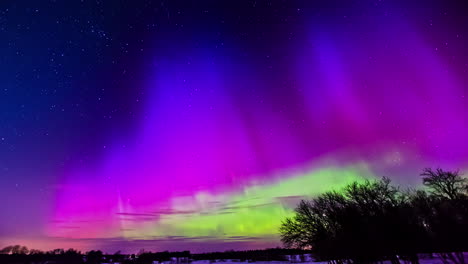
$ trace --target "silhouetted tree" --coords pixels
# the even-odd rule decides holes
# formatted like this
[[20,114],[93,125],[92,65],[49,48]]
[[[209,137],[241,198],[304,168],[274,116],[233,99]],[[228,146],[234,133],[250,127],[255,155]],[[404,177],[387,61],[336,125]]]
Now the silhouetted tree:
[[0,250],[0,254],[10,254],[11,252],[11,250],[13,246],[8,246],[4,247],[4,248]]
[[468,243],[466,239],[468,235],[468,195],[467,191],[468,183],[466,178],[462,178],[457,171],[445,171],[441,169],[426,169],[421,173],[424,185],[429,189],[428,193],[421,191],[417,194],[413,200],[415,209],[417,210],[423,225],[427,232],[429,245],[426,251],[433,252],[437,252],[444,263],[464,263],[463,251],[468,251]]
[[312,248],[320,259],[339,263],[344,262],[369,263],[389,258],[395,264],[401,259],[414,263],[418,262],[417,252],[437,253],[444,263],[465,264],[463,252],[468,250],[468,180],[461,177],[458,171],[451,171],[424,169],[421,175],[427,189],[403,192],[390,184],[390,180],[384,178],[379,181],[366,181],[362,183],[352,183],[339,192],[333,191],[321,195],[310,201],[303,201],[297,206],[294,217],[285,219],[280,229],[283,243],[288,247]]
[[468,189],[468,179],[461,177],[458,171],[445,171],[439,168],[435,170],[429,168],[425,168],[421,174],[423,178],[423,184],[428,187],[433,194],[440,197],[444,197],[450,199],[456,199],[467,195]]
[[86,257],[86,263],[91,264],[97,264],[101,263],[102,259],[103,259],[103,255],[102,251],[98,250],[97,251],[93,250],[87,252]]
[[0,254],[27,254],[29,253],[29,249],[27,247],[19,245],[15,245],[13,246],[8,246],[0,250]]

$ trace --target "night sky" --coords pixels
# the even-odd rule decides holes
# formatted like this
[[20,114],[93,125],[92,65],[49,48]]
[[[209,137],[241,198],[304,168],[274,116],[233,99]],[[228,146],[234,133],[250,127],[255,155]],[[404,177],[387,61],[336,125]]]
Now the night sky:
[[100,249],[112,253],[118,250],[133,253],[142,248],[153,251],[172,250],[190,250],[197,252],[233,249],[252,249],[279,246],[278,229],[282,219],[290,215],[298,201],[356,180],[373,179],[385,176],[404,186],[417,186],[420,182],[419,172],[425,167],[468,170],[468,10],[463,1],[384,1],[293,1],[176,1],[97,1],[85,0],[25,1],[3,0],[0,4],[0,217],[0,247],[15,243],[41,249],[63,248]]

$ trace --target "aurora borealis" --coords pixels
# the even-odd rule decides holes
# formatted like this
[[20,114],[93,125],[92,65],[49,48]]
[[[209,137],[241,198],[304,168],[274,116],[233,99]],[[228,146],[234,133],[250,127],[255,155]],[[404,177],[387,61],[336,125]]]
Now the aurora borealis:
[[466,8],[455,1],[228,1],[117,1],[85,1],[59,2],[5,1],[0,4],[0,191],[4,200],[0,209],[0,246],[20,244],[43,249],[62,247],[132,252],[142,248],[150,250],[190,250],[198,252],[232,249],[251,249],[278,246],[278,226],[300,200],[344,185],[352,181],[387,176],[403,186],[415,186],[420,183],[419,173],[423,167],[440,167],[466,171],[468,163],[468,88],[468,44]]

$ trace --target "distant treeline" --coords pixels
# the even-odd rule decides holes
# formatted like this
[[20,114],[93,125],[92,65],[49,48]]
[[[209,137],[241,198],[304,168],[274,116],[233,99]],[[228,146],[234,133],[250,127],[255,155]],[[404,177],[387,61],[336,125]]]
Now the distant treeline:
[[375,263],[385,260],[391,260],[392,264],[398,264],[402,260],[413,263],[419,263],[418,253],[433,253],[440,258],[440,262],[446,264],[450,263],[465,264],[464,253],[468,251],[468,183],[466,178],[461,177],[458,171],[450,171],[426,169],[421,173],[424,188],[418,189],[403,190],[391,184],[388,178],[373,181],[355,182],[340,190],[327,192],[309,201],[303,201],[297,206],[294,216],[285,220],[280,229],[284,246],[294,248],[311,248],[317,259],[334,263]]
[[285,256],[290,255],[295,255],[310,254],[311,252],[310,250],[296,249],[290,249],[274,248],[272,249],[258,250],[236,251],[232,251],[218,252],[198,254],[193,254],[191,258],[194,260],[205,260],[228,259],[236,259],[242,261],[279,261],[286,260]]
[[213,260],[227,259],[252,262],[257,261],[285,261],[287,255],[297,255],[310,254],[310,250],[276,248],[260,250],[234,251],[216,252],[211,253],[193,254],[189,251],[173,252],[163,251],[165,252],[150,252],[142,250],[137,254],[121,254],[119,251],[114,254],[105,254],[100,251],[90,251],[85,253],[72,249],[67,250],[57,249],[45,252],[37,250],[30,250],[23,246],[18,245],[14,246],[10,246],[0,250],[0,263],[5,264],[14,263],[18,264],[23,263],[33,263],[80,264],[95,264],[113,262],[111,263],[134,264],[152,264],[154,260],[159,262],[170,261],[175,261],[181,263],[187,263],[193,260]]
[[[0,250],[0,263],[5,264],[13,263],[17,264],[42,263],[52,263],[63,264],[61,263],[79,264],[83,263],[83,255],[79,251],[72,249],[65,250],[63,249],[57,249],[45,252],[38,250],[33,249],[29,250],[26,246],[15,245],[6,247]],[[93,261],[95,256],[97,257],[102,256],[102,252],[95,251],[91,251],[87,254],[89,255],[89,260]],[[100,262],[87,262],[90,263],[102,263]]]
[[270,248],[272,249],[236,251],[232,250],[221,252],[217,252],[192,254],[188,251],[180,252],[160,252],[154,253],[150,252],[138,253],[139,263],[151,263],[150,260],[165,261],[171,260],[174,258],[184,258],[188,260],[227,260],[250,261],[282,261],[287,260],[286,256],[291,255],[297,255],[310,254],[311,250],[296,249]]

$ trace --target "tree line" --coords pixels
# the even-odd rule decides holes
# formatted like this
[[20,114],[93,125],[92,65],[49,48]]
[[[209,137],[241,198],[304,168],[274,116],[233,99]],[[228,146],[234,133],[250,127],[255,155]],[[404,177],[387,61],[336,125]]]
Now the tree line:
[[309,250],[293,249],[275,248],[260,250],[254,250],[236,251],[232,250],[221,252],[202,253],[194,254],[189,251],[171,252],[167,251],[157,252],[146,251],[142,249],[136,254],[123,254],[119,251],[113,254],[105,254],[99,250],[93,250],[83,253],[74,249],[56,249],[46,252],[25,247],[20,245],[8,246],[0,250],[0,263],[13,263],[17,264],[22,263],[40,263],[73,264],[98,264],[107,262],[127,264],[151,264],[155,262],[173,261],[175,263],[188,263],[194,260],[208,260],[213,262],[217,260],[227,259],[252,262],[255,261],[277,261],[286,260],[285,255],[298,255],[311,254]]
[[397,264],[403,261],[415,264],[419,262],[418,254],[427,253],[438,257],[443,264],[451,263],[465,264],[464,252],[468,251],[468,180],[462,177],[458,171],[449,171],[427,168],[421,172],[423,188],[403,190],[392,184],[388,177],[377,180],[351,183],[342,189],[326,192],[313,199],[301,201],[296,207],[294,216],[284,220],[280,228],[281,240],[286,247],[311,249],[317,259],[335,264],[350,263],[377,263],[388,259],[393,264]]
[[43,263],[47,262],[54,263],[59,263],[80,264],[84,262],[83,256],[88,256],[89,262],[86,262],[92,264],[102,262],[95,262],[101,255],[102,257],[102,252],[98,251],[91,251],[83,255],[81,252],[74,249],[70,249],[66,250],[62,249],[56,249],[44,252],[44,251],[33,249],[28,249],[27,247],[19,245],[14,245],[12,246],[8,246],[0,250],[0,263]]
[[255,261],[282,261],[287,260],[285,256],[290,255],[302,255],[312,253],[308,250],[298,249],[272,248],[271,249],[255,250],[235,251],[233,250],[221,252],[214,252],[208,253],[192,254],[191,258],[194,260],[212,260],[227,259],[236,260],[244,262],[246,261],[250,262]]

